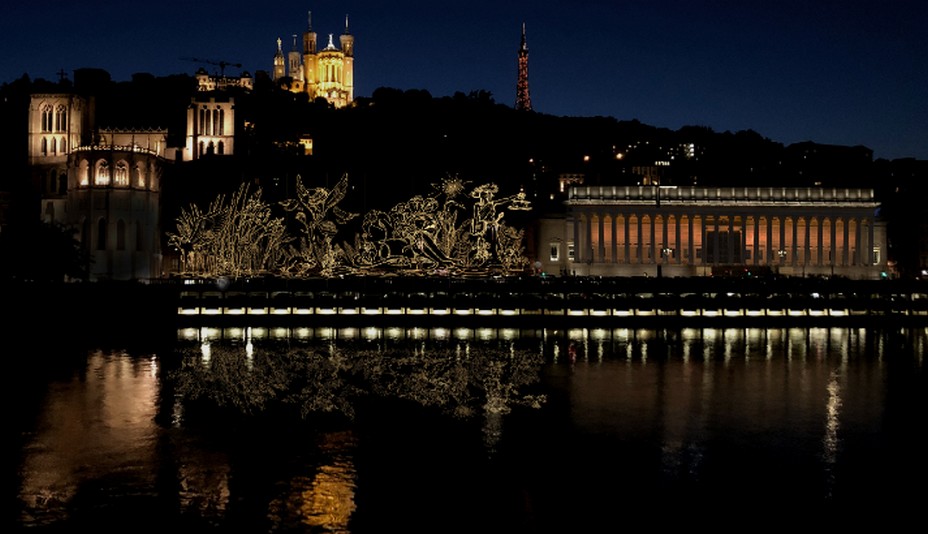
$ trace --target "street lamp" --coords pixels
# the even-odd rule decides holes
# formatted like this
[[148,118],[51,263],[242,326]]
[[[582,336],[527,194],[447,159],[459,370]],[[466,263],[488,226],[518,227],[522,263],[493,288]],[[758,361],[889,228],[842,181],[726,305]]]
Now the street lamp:
[[[665,247],[661,249],[661,255],[665,262],[669,260],[666,259],[672,257],[673,253],[673,248]],[[662,266],[660,263],[658,266],[658,276],[660,277],[662,273]]]
[[787,251],[783,249],[779,249],[778,251],[777,249],[777,254],[779,257],[779,261],[777,264],[777,272],[779,275],[779,269],[781,264],[783,264],[784,259],[787,255]]

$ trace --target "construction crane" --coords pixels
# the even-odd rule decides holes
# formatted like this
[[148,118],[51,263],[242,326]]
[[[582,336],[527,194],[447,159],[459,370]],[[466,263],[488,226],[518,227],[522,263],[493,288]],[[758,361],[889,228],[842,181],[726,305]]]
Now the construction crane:
[[218,66],[220,70],[220,77],[224,77],[224,71],[225,67],[229,66],[238,68],[242,68],[242,64],[223,60],[218,60],[202,59],[189,57],[181,58],[183,60],[204,64],[208,64]]

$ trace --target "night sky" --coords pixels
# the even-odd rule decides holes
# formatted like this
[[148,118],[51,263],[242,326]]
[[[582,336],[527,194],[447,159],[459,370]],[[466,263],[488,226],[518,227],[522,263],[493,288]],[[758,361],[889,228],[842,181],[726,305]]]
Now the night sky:
[[449,2],[425,1],[258,2],[97,0],[92,2],[49,0],[5,5],[0,26],[0,83],[28,76],[56,80],[58,71],[89,67],[106,69],[116,81],[130,80],[132,73],[145,72],[159,76],[194,72],[201,66],[218,73],[216,65],[195,63],[184,57],[243,64],[241,69],[227,66],[225,73],[270,71],[278,37],[283,39],[285,52],[290,49],[293,35],[306,31],[308,10],[322,46],[342,32],[347,14],[355,41],[355,97],[370,96],[376,88],[423,89],[438,97],[486,89],[498,103],[514,105],[521,24],[526,23],[530,60],[530,83],[533,108],[540,113],[569,116],[606,116],[674,129],[687,125],[707,126],[719,132],[751,129],[784,145],[801,141],[870,147],[876,158],[928,157],[928,0],[822,0],[794,1],[536,0]]

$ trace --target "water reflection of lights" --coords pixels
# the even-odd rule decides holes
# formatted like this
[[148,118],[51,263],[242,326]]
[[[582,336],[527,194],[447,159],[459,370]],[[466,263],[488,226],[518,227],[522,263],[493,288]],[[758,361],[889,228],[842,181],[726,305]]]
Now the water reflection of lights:
[[308,339],[311,337],[312,333],[311,329],[306,327],[299,327],[294,330],[295,335],[300,339]]
[[384,330],[384,338],[391,341],[396,341],[401,340],[405,336],[405,332],[402,328],[394,327],[390,327]]
[[477,339],[484,341],[488,341],[493,339],[496,337],[495,334],[496,333],[495,329],[489,328],[481,328],[477,330],[476,335]]
[[449,339],[450,333],[449,329],[443,328],[437,328],[433,330],[433,338],[440,341],[444,341]]
[[428,330],[423,328],[413,327],[408,333],[408,338],[415,340],[425,340],[428,336]]
[[471,338],[472,330],[465,328],[456,328],[454,331],[454,338],[458,340],[467,340]]
[[825,408],[826,413],[825,434],[823,440],[823,449],[824,459],[829,476],[829,480],[833,479],[833,474],[830,469],[836,464],[839,445],[838,431],[840,424],[840,413],[842,402],[840,385],[838,381],[838,371],[833,369],[827,388],[828,395]]
[[364,329],[363,336],[365,340],[371,341],[376,340],[380,338],[380,330],[376,328],[372,327],[368,327]]
[[358,333],[358,329],[353,327],[346,327],[338,330],[337,336],[341,339],[354,339]]
[[317,337],[324,340],[329,340],[334,338],[336,333],[336,329],[329,327],[323,327],[316,330]]

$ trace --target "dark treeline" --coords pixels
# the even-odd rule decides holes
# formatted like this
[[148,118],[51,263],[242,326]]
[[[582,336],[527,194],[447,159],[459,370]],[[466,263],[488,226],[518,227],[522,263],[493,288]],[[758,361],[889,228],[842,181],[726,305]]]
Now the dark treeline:
[[[657,177],[663,185],[857,187],[874,188],[890,226],[891,256],[902,265],[919,266],[928,224],[920,206],[928,181],[928,160],[873,160],[872,150],[862,146],[836,146],[808,142],[784,145],[751,130],[718,132],[698,124],[673,130],[610,117],[565,117],[515,110],[512,106],[498,103],[490,92],[480,91],[437,97],[423,90],[382,87],[342,109],[280,88],[260,71],[253,91],[229,91],[215,97],[235,97],[235,155],[166,166],[162,184],[163,221],[169,225],[180,209],[192,203],[204,204],[246,182],[261,187],[268,201],[292,197],[297,175],[309,187],[331,186],[346,172],[351,185],[344,208],[359,212],[388,208],[415,195],[428,195],[443,176],[454,175],[476,184],[494,181],[505,195],[524,190],[539,212],[560,209],[559,180],[564,173],[579,177],[588,185],[634,185]],[[21,178],[27,176],[26,140],[29,93],[72,91],[95,96],[96,128],[168,128],[170,145],[183,145],[187,108],[196,92],[196,80],[187,74],[161,78],[139,73],[127,82],[112,82],[104,71],[84,69],[73,83],[66,79],[58,83],[25,77],[2,85],[0,97],[4,159],[11,163],[0,177],[0,190],[24,192]],[[312,138],[313,154],[305,156],[299,139]]]

